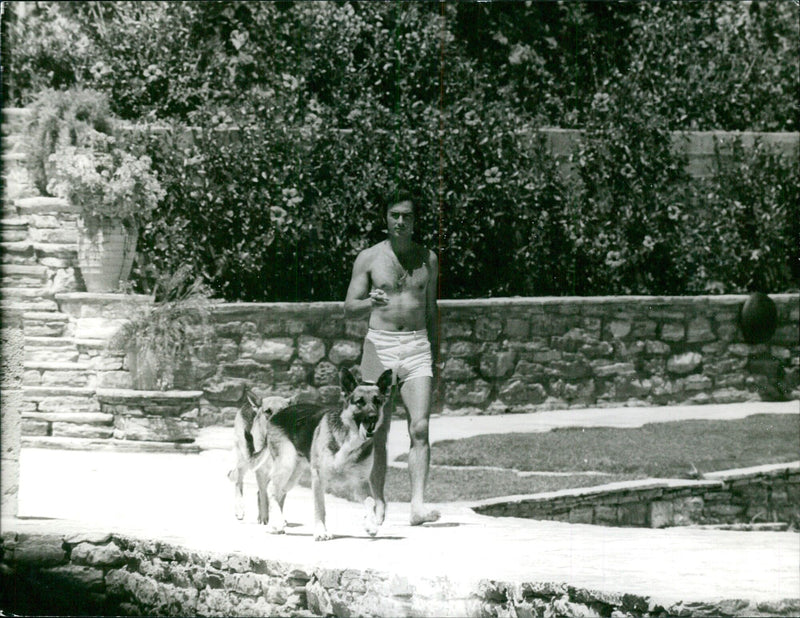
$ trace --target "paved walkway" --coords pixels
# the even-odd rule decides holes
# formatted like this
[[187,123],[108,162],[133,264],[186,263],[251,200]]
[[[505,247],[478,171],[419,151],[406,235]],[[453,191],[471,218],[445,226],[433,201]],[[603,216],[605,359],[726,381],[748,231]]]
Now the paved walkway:
[[[375,539],[367,538],[360,527],[360,506],[328,496],[329,529],[337,537],[329,543],[316,543],[312,540],[310,491],[299,487],[289,494],[286,505],[287,518],[292,524],[285,536],[271,536],[255,523],[255,485],[251,474],[246,485],[248,514],[242,523],[233,516],[233,488],[225,476],[232,462],[229,429],[204,432],[201,442],[205,449],[199,454],[92,452],[24,448],[21,457],[19,520],[3,520],[3,529],[53,533],[98,529],[177,543],[191,548],[229,552],[240,551],[299,564],[388,571],[404,575],[446,575],[453,581],[473,582],[482,578],[513,582],[560,582],[593,590],[644,595],[660,603],[746,599],[752,602],[800,597],[800,534],[789,532],[740,532],[678,528],[660,530],[607,527],[479,516],[463,505],[440,505],[444,517],[436,524],[413,528],[407,525],[408,504],[390,503],[386,522]],[[692,418],[738,418],[757,413],[799,413],[800,402],[671,407],[574,410],[499,417],[445,417],[431,419],[432,441],[486,433],[547,430],[557,426],[636,426],[644,423]],[[402,420],[392,430],[390,453],[393,458],[406,450],[407,440]]]

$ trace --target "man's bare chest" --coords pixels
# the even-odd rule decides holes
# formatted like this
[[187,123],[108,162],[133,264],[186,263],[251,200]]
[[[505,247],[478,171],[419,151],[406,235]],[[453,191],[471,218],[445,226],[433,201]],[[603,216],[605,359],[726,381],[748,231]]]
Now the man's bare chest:
[[424,292],[429,277],[427,266],[424,260],[417,256],[411,256],[401,261],[390,252],[381,252],[375,256],[370,269],[372,287],[378,287],[390,293],[395,293],[407,291],[416,292]]

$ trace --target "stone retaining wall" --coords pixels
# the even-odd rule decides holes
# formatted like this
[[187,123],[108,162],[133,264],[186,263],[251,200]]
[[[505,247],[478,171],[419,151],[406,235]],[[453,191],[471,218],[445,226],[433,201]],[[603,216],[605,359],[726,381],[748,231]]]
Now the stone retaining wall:
[[561,491],[529,498],[500,499],[486,500],[473,509],[480,514],[600,525],[662,528],[672,526],[753,524],[759,522],[780,522],[800,528],[800,463],[796,464],[767,466],[750,471],[726,472],[707,475],[708,479],[699,481],[654,480],[620,483],[583,489]]
[[[761,399],[799,399],[798,295],[775,295],[779,325],[769,344],[745,344],[738,325],[738,312],[746,296],[688,297],[538,298],[439,301],[442,362],[438,370],[435,414],[496,414],[572,408],[738,402]],[[216,305],[212,317],[213,331],[198,339],[192,354],[176,371],[176,397],[187,404],[180,408],[142,404],[143,393],[122,393],[133,385],[123,352],[107,348],[106,343],[125,318],[128,304],[152,302],[149,297],[115,294],[58,293],[54,297],[61,311],[46,313],[26,312],[23,430],[28,436],[187,442],[197,427],[231,423],[249,385],[260,395],[277,395],[329,405],[339,401],[338,372],[342,366],[358,371],[366,320],[345,320],[341,303],[236,303]],[[139,402],[133,406],[117,401],[101,401],[97,395],[112,392]]]
[[16,614],[224,616],[466,616],[484,617],[513,616],[619,616],[630,617],[669,615],[789,616],[800,610],[797,600],[752,603],[746,600],[723,600],[706,603],[679,603],[666,607],[640,595],[605,593],[578,588],[564,583],[504,582],[498,581],[454,582],[445,575],[433,578],[414,578],[370,571],[308,567],[244,555],[205,552],[113,534],[35,535],[6,531],[2,534],[0,580],[0,610]]
[[[595,407],[738,402],[761,399],[800,398],[798,383],[800,308],[797,295],[775,295],[780,325],[769,344],[751,345],[744,342],[738,324],[738,312],[746,296],[690,297],[539,298],[439,301],[442,362],[437,381],[438,400],[434,410],[446,414],[497,414],[583,407]],[[357,369],[367,322],[345,320],[341,303],[243,304],[219,305],[214,314],[214,337],[199,347],[181,378],[183,388],[202,389],[200,424],[231,422],[246,383],[258,392],[329,404],[338,400],[337,373],[341,366]]]

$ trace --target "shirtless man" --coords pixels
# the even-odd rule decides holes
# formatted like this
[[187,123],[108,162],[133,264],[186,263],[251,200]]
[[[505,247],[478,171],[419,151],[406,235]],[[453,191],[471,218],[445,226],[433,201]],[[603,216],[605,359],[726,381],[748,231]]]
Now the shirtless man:
[[[363,348],[361,371],[363,380],[375,381],[386,368],[391,368],[409,416],[408,423],[410,446],[408,461],[411,484],[411,526],[439,520],[439,512],[424,508],[423,496],[429,470],[430,452],[428,432],[433,375],[433,354],[438,353],[437,310],[438,261],[435,254],[413,242],[414,206],[410,200],[404,199],[389,206],[387,213],[388,239],[360,252],[355,261],[345,303],[345,315],[350,318],[369,315],[369,328]],[[371,481],[376,501],[376,516],[379,523],[383,522],[385,515],[384,485],[387,465],[386,442],[397,391],[395,387],[383,425],[376,435],[374,465]]]

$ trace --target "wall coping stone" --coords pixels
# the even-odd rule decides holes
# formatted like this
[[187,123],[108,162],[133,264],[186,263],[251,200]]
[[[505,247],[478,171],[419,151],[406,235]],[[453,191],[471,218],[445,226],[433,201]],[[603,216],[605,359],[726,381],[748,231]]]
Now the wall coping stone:
[[665,489],[678,490],[682,489],[723,488],[727,480],[758,477],[770,473],[774,476],[800,470],[800,461],[787,463],[772,464],[706,474],[703,480],[674,479],[647,479],[617,482],[598,486],[568,489],[542,493],[513,495],[476,501],[470,504],[471,508],[477,512],[484,508],[502,505],[537,504],[546,503],[560,499],[579,498],[602,495],[612,496],[619,494],[644,492],[655,489]]
[[714,472],[704,473],[705,479],[735,480],[752,477],[754,475],[774,476],[783,474],[789,472],[800,470],[800,461],[776,464],[768,464],[746,468],[733,469]]
[[[506,297],[463,299],[438,299],[439,308],[483,307],[496,308],[524,306],[578,304],[579,305],[602,304],[627,304],[634,303],[638,305],[657,304],[695,304],[702,302],[719,305],[738,305],[748,298],[750,294],[731,294],[727,295],[661,296],[636,295],[626,296],[588,296]],[[329,311],[343,309],[344,301],[286,302],[236,302],[228,303],[216,300],[214,304],[215,313],[228,314],[262,308],[282,312]],[[796,293],[769,294],[773,300],[782,301],[800,300],[800,296]],[[58,300],[60,295],[55,295]]]

